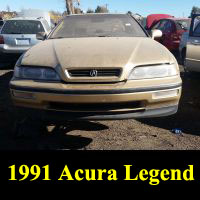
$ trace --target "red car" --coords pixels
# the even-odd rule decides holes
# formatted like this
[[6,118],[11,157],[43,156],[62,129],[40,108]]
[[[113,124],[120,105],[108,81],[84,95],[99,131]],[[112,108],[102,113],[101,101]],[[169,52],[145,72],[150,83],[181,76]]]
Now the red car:
[[150,14],[152,15],[148,15],[146,19],[146,29],[149,30],[157,21],[158,23],[158,20],[166,18],[172,18],[173,16],[166,14]]
[[163,35],[161,38],[157,39],[157,40],[171,51],[173,52],[177,52],[179,50],[179,46],[181,39],[182,35],[184,32],[188,32],[190,27],[191,19],[187,18],[165,18],[167,19],[162,19],[158,20],[155,24],[151,26],[150,30],[158,29],[162,31]]

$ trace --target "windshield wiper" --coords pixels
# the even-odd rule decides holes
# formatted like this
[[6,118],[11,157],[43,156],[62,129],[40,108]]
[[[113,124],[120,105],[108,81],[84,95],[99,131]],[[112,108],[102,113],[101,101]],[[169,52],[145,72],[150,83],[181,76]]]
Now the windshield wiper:
[[51,37],[53,38],[48,38],[51,39],[62,39],[66,37]]
[[112,35],[85,35],[81,36],[77,36],[65,37],[53,37],[48,39],[57,39],[70,38],[75,38],[88,37],[112,37]]
[[8,34],[22,34],[24,33],[16,32],[11,32]]
[[112,35],[97,35],[97,37],[112,37]]

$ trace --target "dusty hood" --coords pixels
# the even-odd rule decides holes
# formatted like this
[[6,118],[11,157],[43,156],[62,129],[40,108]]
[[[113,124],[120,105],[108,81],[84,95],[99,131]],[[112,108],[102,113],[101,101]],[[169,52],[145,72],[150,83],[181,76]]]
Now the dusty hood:
[[133,64],[134,66],[141,65],[173,62],[173,58],[167,49],[163,46],[150,38],[145,38],[140,37],[136,38],[89,38],[67,39],[47,40],[38,44],[30,49],[24,56],[22,63],[23,65],[46,66],[56,67],[59,63],[63,69],[72,68],[78,68],[85,67],[89,68],[102,67],[124,67],[128,64]]

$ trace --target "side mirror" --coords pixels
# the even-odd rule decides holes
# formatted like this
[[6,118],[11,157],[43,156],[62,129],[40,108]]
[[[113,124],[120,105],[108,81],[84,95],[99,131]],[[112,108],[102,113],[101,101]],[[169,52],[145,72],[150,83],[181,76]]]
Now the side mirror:
[[47,38],[47,34],[44,32],[40,32],[36,34],[36,39],[39,40],[45,40]]
[[151,31],[151,35],[152,39],[159,38],[161,38],[163,34],[161,30],[158,30],[156,29]]

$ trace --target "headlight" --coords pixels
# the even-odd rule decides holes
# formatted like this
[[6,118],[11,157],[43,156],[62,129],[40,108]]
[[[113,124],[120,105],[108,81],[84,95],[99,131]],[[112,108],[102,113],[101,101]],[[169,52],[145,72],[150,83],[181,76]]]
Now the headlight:
[[135,67],[132,71],[128,79],[131,80],[147,79],[158,78],[168,77],[177,75],[178,73],[177,69],[175,64],[167,64],[163,65],[149,66],[139,67]]
[[59,81],[60,79],[58,75],[55,70],[50,68],[46,68],[30,67],[16,66],[14,72],[14,77],[19,78],[25,79],[38,80],[42,80],[55,81]]

